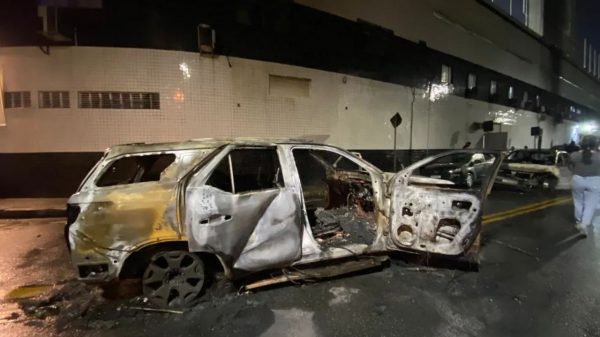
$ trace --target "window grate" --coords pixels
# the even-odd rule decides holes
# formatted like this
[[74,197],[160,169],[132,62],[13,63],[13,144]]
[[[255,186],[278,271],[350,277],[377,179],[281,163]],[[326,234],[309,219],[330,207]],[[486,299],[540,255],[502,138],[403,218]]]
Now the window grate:
[[39,108],[70,108],[70,99],[68,91],[38,91],[38,98]]
[[31,107],[31,95],[29,91],[16,91],[12,92],[4,92],[4,108],[27,108]]
[[79,104],[79,108],[110,109],[160,109],[160,97],[159,93],[151,92],[115,92],[81,91],[78,92]]

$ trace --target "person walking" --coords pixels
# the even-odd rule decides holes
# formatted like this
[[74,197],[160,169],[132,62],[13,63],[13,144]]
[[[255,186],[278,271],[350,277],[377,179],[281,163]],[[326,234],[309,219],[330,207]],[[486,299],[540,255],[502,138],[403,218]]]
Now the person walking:
[[572,185],[572,191],[576,224],[575,227],[580,231],[583,236],[587,236],[587,227],[591,225],[594,214],[600,200],[600,154],[597,150],[597,137],[588,135],[583,138],[580,144],[581,150],[570,155],[570,161],[569,168],[573,174]]

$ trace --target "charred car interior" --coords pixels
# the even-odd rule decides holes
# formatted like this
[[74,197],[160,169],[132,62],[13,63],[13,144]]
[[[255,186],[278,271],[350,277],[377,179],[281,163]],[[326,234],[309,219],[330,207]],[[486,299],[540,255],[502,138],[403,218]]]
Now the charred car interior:
[[144,294],[158,306],[187,306],[200,296],[211,275],[218,271],[230,280],[260,271],[305,266],[362,255],[381,254],[395,250],[460,257],[468,252],[480,230],[482,207],[501,162],[500,154],[468,150],[454,151],[426,158],[397,173],[385,173],[352,153],[332,146],[289,140],[197,140],[179,143],[122,145],[110,148],[69,200],[69,218],[65,231],[72,260],[80,280],[88,282],[105,282],[122,278],[141,278]]
[[367,244],[373,243],[376,232],[376,226],[374,218],[374,206],[372,182],[369,173],[345,157],[328,151],[307,149],[294,149],[293,154],[302,188],[304,203],[313,237],[321,244],[332,245],[348,242]]

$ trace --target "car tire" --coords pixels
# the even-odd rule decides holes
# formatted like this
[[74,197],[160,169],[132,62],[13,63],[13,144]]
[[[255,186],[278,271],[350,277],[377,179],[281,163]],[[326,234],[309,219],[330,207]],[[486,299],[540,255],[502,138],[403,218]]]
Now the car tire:
[[539,181],[538,185],[542,190],[549,191],[554,191],[558,183],[558,180],[552,177],[542,177]]
[[206,278],[205,264],[198,255],[182,250],[174,250],[170,251],[161,251],[153,254],[142,276],[142,290],[145,297],[154,305],[163,308],[183,308],[193,306],[201,295],[203,290]]

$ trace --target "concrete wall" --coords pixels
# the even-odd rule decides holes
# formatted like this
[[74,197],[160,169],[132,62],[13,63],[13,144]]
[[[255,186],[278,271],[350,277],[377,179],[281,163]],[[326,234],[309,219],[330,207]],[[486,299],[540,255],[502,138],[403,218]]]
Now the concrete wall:
[[[219,57],[202,57],[196,53],[142,49],[79,47],[52,47],[49,57],[34,47],[0,48],[0,63],[4,70],[4,91],[31,91],[32,108],[5,109],[7,126],[0,127],[0,153],[49,152],[95,152],[117,143],[174,141],[194,138],[247,136],[266,137],[300,137],[305,136],[352,149],[391,149],[393,137],[389,117],[399,111],[405,120],[398,130],[399,149],[408,149],[410,141],[410,108],[413,95],[409,87],[294,66],[235,58]],[[471,123],[490,119],[489,111],[506,110],[506,107],[451,95],[433,103],[422,97],[423,91],[415,90],[413,149],[445,149],[461,147],[467,140],[476,145],[483,131],[468,131]],[[160,93],[160,110],[78,109],[77,91],[151,91]],[[570,122],[554,124],[550,118],[541,122],[535,112],[519,111],[517,125],[503,127],[509,134],[509,146],[532,146],[529,127],[539,125],[545,129],[544,147],[570,140]],[[39,90],[66,90],[70,92],[71,107],[67,109],[42,109],[37,106]],[[290,88],[269,88],[269,74],[307,80],[309,88],[307,97]]]

